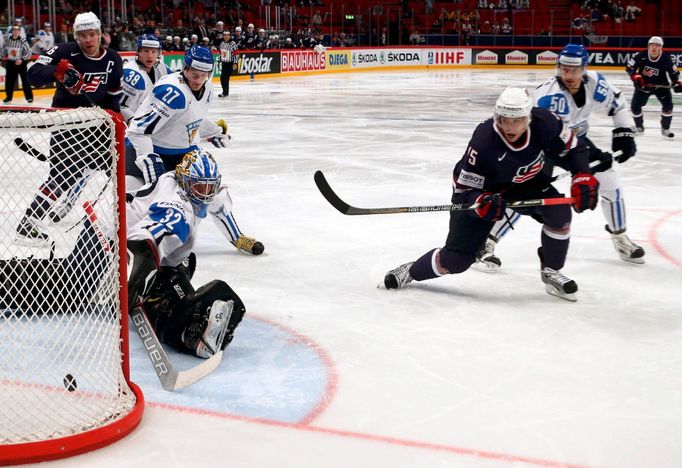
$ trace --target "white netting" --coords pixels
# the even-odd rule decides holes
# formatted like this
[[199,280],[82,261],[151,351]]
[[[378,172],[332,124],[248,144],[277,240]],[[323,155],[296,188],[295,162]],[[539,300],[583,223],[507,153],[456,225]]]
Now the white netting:
[[[118,230],[115,138],[116,125],[107,113],[99,109],[73,109],[56,111],[26,112],[0,110],[0,298],[0,445],[39,441],[73,435],[110,424],[130,413],[137,402],[126,380],[122,369],[120,284],[118,240],[114,234]],[[104,233],[98,232],[92,225],[105,224]]]

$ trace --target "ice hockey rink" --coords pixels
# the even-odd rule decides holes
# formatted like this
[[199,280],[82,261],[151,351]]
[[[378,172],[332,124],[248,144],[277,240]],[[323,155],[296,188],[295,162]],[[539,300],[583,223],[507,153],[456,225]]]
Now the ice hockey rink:
[[[163,391],[135,333],[131,330],[132,378],[146,393],[145,415],[139,429],[120,442],[95,452],[50,464],[56,467],[462,467],[677,467],[682,461],[682,165],[682,100],[678,94],[672,128],[678,139],[664,142],[659,129],[659,105],[653,98],[645,109],[646,133],[637,137],[638,155],[618,168],[628,208],[628,235],[647,250],[644,266],[621,262],[612,246],[600,209],[574,216],[571,245],[564,273],[579,283],[578,301],[572,304],[545,293],[536,256],[541,226],[524,218],[496,249],[504,264],[497,274],[471,271],[388,291],[378,287],[387,271],[445,243],[448,213],[343,216],[323,199],[312,180],[314,171],[322,170],[337,193],[354,206],[373,207],[450,203],[452,166],[461,158],[474,127],[492,114],[493,101],[506,85],[533,87],[553,74],[553,68],[526,70],[475,70],[348,74],[233,82],[229,100],[217,100],[210,117],[228,119],[233,138],[228,149],[213,150],[235,203],[235,215],[243,232],[265,243],[267,253],[257,258],[236,252],[208,220],[200,227],[196,287],[216,277],[227,281],[246,303],[247,313],[219,369],[198,384],[173,393]],[[609,151],[612,125],[607,116],[592,116],[592,140]],[[630,97],[633,91],[624,71],[603,72]],[[197,363],[192,357],[170,355],[181,367]],[[46,95],[35,104],[49,105]],[[557,184],[567,189],[568,178]]]

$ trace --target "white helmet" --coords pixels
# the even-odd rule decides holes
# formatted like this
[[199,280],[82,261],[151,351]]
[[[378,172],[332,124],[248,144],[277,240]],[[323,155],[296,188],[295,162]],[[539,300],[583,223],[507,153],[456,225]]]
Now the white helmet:
[[500,94],[495,104],[495,116],[498,117],[516,118],[525,117],[529,117],[533,106],[532,101],[526,89],[524,88],[516,88],[508,87]]
[[662,47],[664,43],[662,38],[658,36],[654,36],[650,38],[648,42],[648,45],[653,44],[657,44],[661,46]]
[[86,13],[81,13],[76,16],[73,25],[73,31],[76,32],[87,30],[96,30],[101,32],[101,23],[97,16],[92,12],[84,12]]

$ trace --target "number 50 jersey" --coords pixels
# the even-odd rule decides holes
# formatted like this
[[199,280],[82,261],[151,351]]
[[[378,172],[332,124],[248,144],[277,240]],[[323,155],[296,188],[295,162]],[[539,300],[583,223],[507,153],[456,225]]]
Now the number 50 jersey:
[[556,76],[551,78],[535,89],[534,94],[534,101],[536,106],[550,110],[560,117],[568,127],[573,130],[576,136],[585,137],[589,128],[588,118],[594,108],[599,108],[607,115],[613,118],[614,127],[628,127],[634,129],[635,125],[626,101],[619,89],[611,86],[601,74],[587,69],[583,76],[582,89],[574,96],[567,90]]

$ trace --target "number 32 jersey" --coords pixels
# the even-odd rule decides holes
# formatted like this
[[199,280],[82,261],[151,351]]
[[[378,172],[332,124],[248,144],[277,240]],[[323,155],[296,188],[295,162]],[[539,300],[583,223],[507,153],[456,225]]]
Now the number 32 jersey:
[[580,107],[573,95],[567,90],[556,76],[551,78],[535,89],[534,100],[536,106],[550,110],[560,117],[568,127],[572,129],[577,137],[585,137],[589,128],[588,119],[593,109],[597,108],[602,110],[607,115],[613,118],[614,127],[623,127],[634,128],[635,124],[625,99],[622,95],[620,90],[611,86],[601,74],[587,69],[583,76],[584,102]]
[[214,98],[213,90],[210,82],[197,93],[191,91],[181,72],[174,72],[160,79],[152,89],[151,93],[145,98],[129,123],[126,136],[135,148],[137,155],[156,153],[160,155],[181,155],[198,148],[199,138],[209,138],[222,134],[222,129],[212,121],[206,119],[210,104]]

